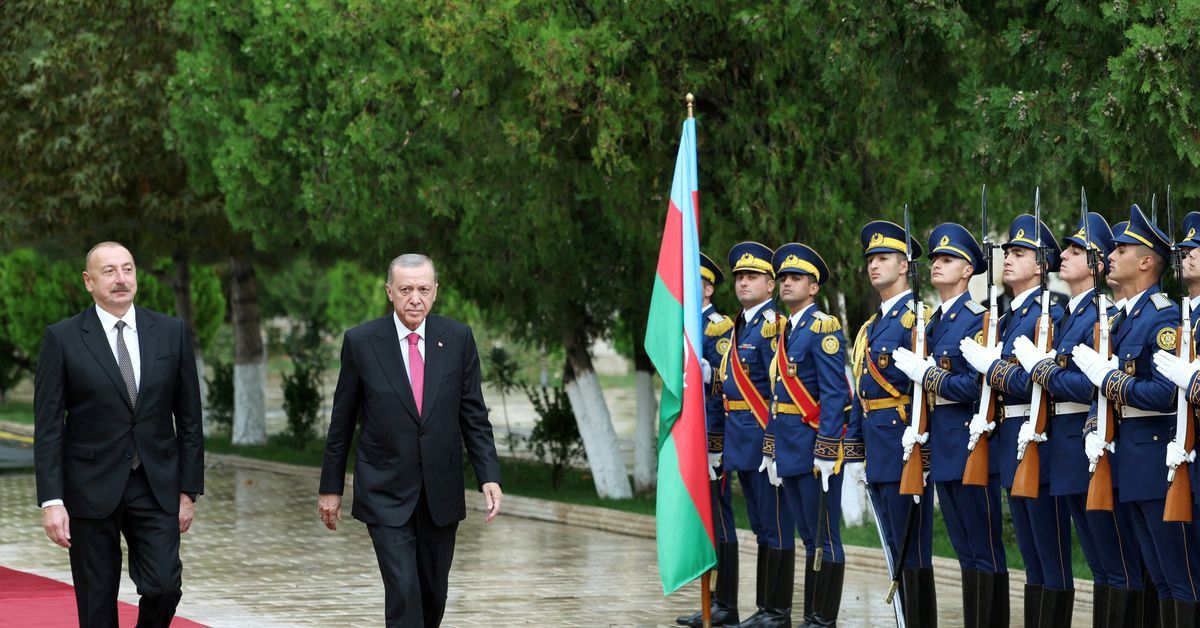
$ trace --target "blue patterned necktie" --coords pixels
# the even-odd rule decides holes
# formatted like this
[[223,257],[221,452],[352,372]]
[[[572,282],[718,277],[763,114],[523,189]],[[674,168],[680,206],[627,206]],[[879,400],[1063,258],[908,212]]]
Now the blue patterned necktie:
[[[131,357],[124,339],[123,331],[127,324],[120,320],[116,323],[117,335],[116,349],[118,366],[125,384],[132,407],[136,408],[138,393],[136,381],[133,370]],[[141,464],[140,456],[135,444],[131,465],[134,470]]]

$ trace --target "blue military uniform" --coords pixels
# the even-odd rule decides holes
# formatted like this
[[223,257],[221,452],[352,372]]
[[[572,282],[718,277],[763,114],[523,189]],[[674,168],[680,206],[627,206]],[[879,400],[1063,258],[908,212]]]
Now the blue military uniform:
[[[774,384],[772,404],[773,416],[766,430],[764,452],[774,456],[782,482],[785,500],[797,525],[806,555],[804,619],[807,625],[832,626],[838,616],[845,570],[845,556],[840,537],[842,475],[837,468],[828,480],[824,513],[820,508],[822,481],[814,472],[814,460],[862,460],[861,443],[847,454],[843,446],[850,392],[846,374],[845,340],[839,319],[819,311],[813,302],[782,320],[775,355],[770,370]],[[803,244],[791,243],[778,248],[772,261],[779,280],[788,274],[807,275],[822,286],[829,278],[829,269],[818,253]],[[823,569],[817,573],[814,566],[818,542],[823,552]]]
[[[997,452],[1001,484],[1008,492],[1010,512],[1018,545],[1026,566],[1025,607],[1026,625],[1037,625],[1044,596],[1049,607],[1073,596],[1073,577],[1070,559],[1069,513],[1061,499],[1051,495],[1048,487],[1050,464],[1039,465],[1039,487],[1037,499],[1012,495],[1014,476],[1018,466],[1018,432],[1030,417],[1032,382],[1014,356],[1014,341],[1020,337],[1035,338],[1041,311],[1042,288],[1036,287],[1014,297],[1009,311],[1000,319],[1001,358],[993,363],[985,374],[1003,410],[1001,421],[994,436],[993,451]],[[1009,231],[1009,242],[1002,246],[1007,251],[1015,247],[1036,250],[1039,240],[1047,255],[1047,266],[1042,272],[1058,272],[1060,251],[1058,243],[1047,227],[1027,213],[1014,219]],[[1062,308],[1052,303],[1050,314],[1050,332],[1064,315]]]
[[[927,327],[928,350],[937,367],[926,369],[922,384],[931,397],[930,430],[931,467],[930,478],[935,483],[942,514],[962,571],[962,593],[967,626],[1007,626],[1009,613],[1007,564],[1002,535],[1001,493],[995,455],[989,450],[989,473],[987,486],[964,485],[962,481],[968,456],[969,424],[977,409],[981,391],[980,377],[963,358],[959,342],[964,338],[981,339],[985,308],[971,299],[969,292],[964,292],[937,307]],[[930,235],[928,256],[931,260],[942,255],[963,259],[971,265],[975,276],[986,271],[987,258],[967,228],[954,223],[945,223],[935,228]],[[976,447],[991,447],[988,440],[980,439]]]
[[[1133,525],[1143,559],[1157,587],[1163,611],[1194,617],[1200,597],[1200,562],[1197,555],[1200,542],[1193,524],[1163,522],[1163,513],[1167,486],[1164,466],[1166,446],[1174,432],[1175,386],[1154,368],[1152,356],[1156,350],[1175,351],[1179,307],[1153,286],[1126,302],[1113,323],[1112,348],[1117,368],[1104,376],[1100,390],[1109,400],[1118,404],[1120,416],[1119,436],[1113,461],[1116,490],[1121,502],[1130,505]],[[1113,239],[1117,244],[1146,245],[1165,260],[1170,258],[1167,236],[1149,222],[1139,208],[1134,204],[1125,232]]]
[[[1096,291],[1089,289],[1073,297],[1054,337],[1054,355],[1038,362],[1030,373],[1031,379],[1049,392],[1053,402],[1047,441],[1043,446],[1042,466],[1050,471],[1049,494],[1062,498],[1073,521],[1079,542],[1093,575],[1095,615],[1114,626],[1127,622],[1128,592],[1142,589],[1142,561],[1134,538],[1129,509],[1119,504],[1113,511],[1086,511],[1086,501],[1090,479],[1088,459],[1084,449],[1084,430],[1096,389],[1071,358],[1074,346],[1094,343],[1094,331],[1098,318]],[[1103,216],[1090,212],[1086,231],[1081,219],[1074,234],[1061,240],[1064,248],[1073,245],[1083,250],[1091,249],[1106,260],[1113,247],[1113,236]],[[1064,599],[1060,607],[1068,618],[1070,611],[1069,599]],[[1120,590],[1116,596],[1112,595],[1112,589]]]
[[[736,471],[746,500],[750,524],[758,543],[757,615],[776,608],[769,605],[773,596],[768,585],[780,580],[780,571],[794,564],[795,523],[779,489],[770,484],[767,474],[758,470],[763,460],[763,445],[766,425],[770,420],[769,400],[772,394],[769,367],[774,356],[772,343],[782,325],[772,299],[739,313],[730,332],[730,346],[723,356],[719,370],[726,414],[722,458],[726,470]],[[729,252],[729,265],[735,276],[744,272],[763,273],[773,278],[772,249],[755,242],[743,242],[734,246]]]
[[[933,487],[929,486],[919,504],[914,504],[912,497],[900,494],[900,481],[904,465],[902,437],[911,415],[911,381],[894,365],[893,354],[898,348],[912,349],[912,331],[916,318],[912,293],[905,291],[889,300],[863,324],[856,336],[852,360],[852,369],[857,399],[853,404],[847,439],[863,442],[868,493],[889,552],[898,559],[906,532],[914,535],[903,565],[895,566],[901,573],[904,612],[907,626],[936,625],[936,598],[933,583],[932,561]],[[888,221],[874,221],[864,226],[859,235],[865,257],[881,253],[905,254],[911,245],[914,259],[922,254],[921,246],[899,226]],[[916,523],[910,532],[907,528],[909,508],[918,508]],[[922,450],[923,464],[928,467],[928,450]]]
[[[737,600],[738,584],[738,549],[735,522],[732,509],[732,478],[724,472],[724,464],[718,463],[711,471],[717,477],[710,482],[717,564],[716,589],[712,595],[711,614],[712,626],[732,625],[738,622]],[[730,345],[730,333],[734,325],[733,320],[717,312],[715,307],[709,303],[702,311],[702,322],[704,329],[702,356],[709,366],[705,383],[705,409],[709,458],[719,458],[722,452],[725,421],[724,399],[719,374],[715,373]],[[701,253],[700,278],[715,288],[724,282],[724,273],[712,259]],[[691,615],[677,618],[678,624],[698,627],[702,625],[702,614],[698,611]]]

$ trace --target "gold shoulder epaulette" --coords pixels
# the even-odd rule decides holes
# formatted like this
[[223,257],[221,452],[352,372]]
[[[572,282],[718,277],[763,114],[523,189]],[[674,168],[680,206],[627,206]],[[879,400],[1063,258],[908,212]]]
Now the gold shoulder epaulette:
[[761,327],[761,336],[764,338],[772,338],[776,336],[778,331],[778,321],[772,322],[767,322],[765,319]]
[[[911,302],[910,301],[908,311],[903,314],[900,319],[901,325],[906,329],[912,329],[916,321],[916,316]],[[928,321],[933,310],[928,305],[921,303],[925,320]]]
[[835,332],[841,330],[842,326],[840,320],[836,317],[820,312],[814,312],[815,319],[810,327],[812,332],[820,334],[825,334]]
[[725,316],[719,321],[712,321],[707,324],[705,328],[705,335],[711,337],[717,337],[725,335],[734,326],[734,322],[729,316]]

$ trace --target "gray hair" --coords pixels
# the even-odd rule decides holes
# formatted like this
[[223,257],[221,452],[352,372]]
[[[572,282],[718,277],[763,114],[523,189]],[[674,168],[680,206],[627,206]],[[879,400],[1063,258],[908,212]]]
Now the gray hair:
[[406,253],[395,258],[390,262],[387,273],[387,283],[391,284],[393,273],[393,269],[398,267],[409,268],[416,268],[428,265],[434,270],[434,282],[437,283],[437,272],[436,267],[431,259],[425,255],[417,253]]

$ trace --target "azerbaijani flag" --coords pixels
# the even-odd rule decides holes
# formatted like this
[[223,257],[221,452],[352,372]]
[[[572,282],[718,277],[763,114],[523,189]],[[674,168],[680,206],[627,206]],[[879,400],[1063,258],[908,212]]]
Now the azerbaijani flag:
[[707,459],[707,447],[703,383],[700,365],[702,300],[698,238],[699,225],[695,120],[691,118],[684,121],[648,319],[645,348],[663,381],[660,410],[656,521],[659,570],[665,595],[694,580],[716,564]]

